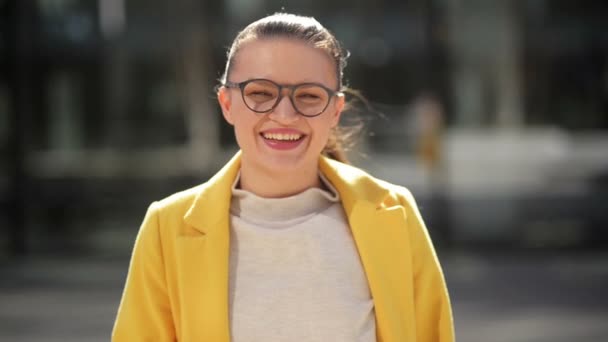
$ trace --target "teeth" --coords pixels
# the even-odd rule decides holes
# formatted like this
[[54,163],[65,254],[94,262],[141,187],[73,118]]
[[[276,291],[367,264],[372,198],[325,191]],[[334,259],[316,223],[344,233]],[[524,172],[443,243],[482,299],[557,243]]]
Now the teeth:
[[291,134],[271,133],[263,133],[263,137],[267,139],[277,140],[288,141],[293,141],[298,140],[302,137],[301,136],[300,134]]

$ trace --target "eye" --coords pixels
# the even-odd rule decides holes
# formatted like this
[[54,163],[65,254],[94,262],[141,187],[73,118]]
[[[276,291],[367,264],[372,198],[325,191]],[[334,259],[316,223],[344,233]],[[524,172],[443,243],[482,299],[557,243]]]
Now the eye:
[[247,95],[252,96],[272,96],[272,94],[270,92],[261,90],[263,91],[254,91]]
[[315,84],[305,84],[298,86],[295,92],[294,97],[300,104],[307,105],[316,105],[326,101],[327,97],[326,91],[321,87]]
[[319,95],[315,93],[309,92],[303,92],[298,94],[297,93],[296,100],[297,102],[304,105],[315,105],[323,101],[323,98]]
[[243,90],[243,94],[246,96],[249,101],[260,103],[271,101],[277,97],[278,93],[278,89],[276,85],[268,81],[262,80],[255,80],[247,84]]
[[246,96],[250,99],[257,102],[263,102],[271,100],[275,98],[275,96],[273,92],[266,90],[262,89],[258,89],[256,90],[252,90],[246,93]]
[[299,93],[298,98],[306,99],[310,99],[312,100],[321,98],[318,95],[310,93],[306,93],[308,94],[300,94]]

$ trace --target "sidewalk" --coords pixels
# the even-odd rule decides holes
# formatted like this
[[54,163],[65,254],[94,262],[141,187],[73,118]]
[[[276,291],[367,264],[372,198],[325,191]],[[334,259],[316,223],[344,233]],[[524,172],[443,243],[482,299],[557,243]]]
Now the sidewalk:
[[[608,258],[608,254],[600,256],[490,256],[456,253],[440,253],[443,263],[452,299],[458,342],[596,342],[608,340]],[[87,342],[108,341],[119,300],[128,264],[127,259],[53,258],[44,260],[31,259],[0,266],[0,341],[32,342],[37,341]]]
[[531,255],[526,256],[514,255],[490,256],[454,255],[445,263],[446,275],[452,299],[455,320],[457,340],[467,342],[593,342],[608,341],[608,263],[608,255],[572,255],[549,256]]
[[32,342],[36,341],[57,342],[109,341],[114,317],[119,303],[123,280],[129,260],[62,259],[32,260],[21,261],[6,268],[1,268],[0,275],[0,341],[15,341]]

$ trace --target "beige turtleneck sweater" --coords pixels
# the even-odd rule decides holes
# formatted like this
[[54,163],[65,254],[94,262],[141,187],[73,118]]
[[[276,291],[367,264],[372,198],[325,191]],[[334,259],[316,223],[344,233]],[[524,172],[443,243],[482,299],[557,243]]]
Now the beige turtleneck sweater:
[[233,188],[231,208],[230,281],[229,287],[230,323],[232,342],[259,341],[349,341],[368,342],[376,340],[374,307],[366,277],[337,192],[325,178],[321,176],[322,181],[330,191],[313,188],[291,197],[276,199],[261,198],[249,192],[236,188],[238,177]]

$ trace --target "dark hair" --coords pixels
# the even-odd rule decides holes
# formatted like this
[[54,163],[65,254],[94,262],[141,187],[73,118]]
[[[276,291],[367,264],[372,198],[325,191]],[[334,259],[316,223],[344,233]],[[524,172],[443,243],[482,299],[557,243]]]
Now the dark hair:
[[[349,54],[331,32],[324,27],[314,18],[286,13],[276,13],[258,20],[250,24],[237,34],[228,51],[225,70],[220,80],[222,84],[227,80],[236,56],[243,43],[255,39],[283,38],[292,39],[304,42],[327,53],[335,63],[338,88],[341,92],[361,97],[356,92],[349,89],[343,84],[343,74]],[[353,145],[355,135],[361,128],[361,124],[345,127],[337,126],[332,132],[322,153],[331,158],[348,164],[346,150]],[[347,103],[345,110],[352,107]]]

